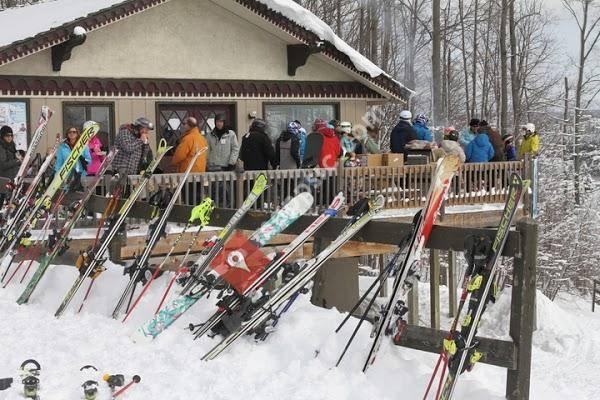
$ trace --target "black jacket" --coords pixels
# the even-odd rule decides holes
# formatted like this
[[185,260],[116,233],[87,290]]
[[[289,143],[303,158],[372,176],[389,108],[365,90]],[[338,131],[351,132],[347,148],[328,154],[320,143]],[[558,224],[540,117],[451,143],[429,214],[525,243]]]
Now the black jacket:
[[252,131],[243,136],[240,153],[240,158],[244,164],[244,169],[249,171],[256,170],[267,170],[270,163],[273,169],[277,167],[275,151],[269,137],[265,132],[257,131]]
[[18,171],[20,166],[20,162],[16,156],[16,146],[14,142],[8,143],[4,140],[0,138],[0,176],[12,179],[14,179]]
[[407,121],[401,120],[394,128],[391,133],[390,142],[391,153],[400,153],[404,154],[405,160],[407,157],[407,149],[405,148],[406,144],[413,140],[417,140],[417,135],[416,131],[412,125]]
[[300,139],[286,130],[282,132],[276,142],[276,153],[277,165],[279,165],[281,169],[294,169],[300,167]]

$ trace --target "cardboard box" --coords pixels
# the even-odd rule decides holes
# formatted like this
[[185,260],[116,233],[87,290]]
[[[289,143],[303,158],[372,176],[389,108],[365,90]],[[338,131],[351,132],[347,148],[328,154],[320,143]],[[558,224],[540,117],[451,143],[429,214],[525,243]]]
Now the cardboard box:
[[382,160],[382,154],[363,154],[359,156],[361,162],[361,166],[374,167],[378,167],[383,165]]
[[384,166],[395,167],[400,167],[404,165],[404,159],[403,154],[398,153],[387,153],[383,154],[383,164]]

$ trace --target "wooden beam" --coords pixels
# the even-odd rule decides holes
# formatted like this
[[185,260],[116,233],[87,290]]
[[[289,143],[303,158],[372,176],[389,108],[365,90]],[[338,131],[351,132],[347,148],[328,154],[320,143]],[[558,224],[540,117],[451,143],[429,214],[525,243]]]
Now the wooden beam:
[[[494,229],[466,228],[436,225],[433,229],[426,247],[442,250],[453,250],[460,251],[464,250],[464,241],[467,236],[485,234],[493,237],[495,233]],[[384,221],[380,220],[372,220],[354,236],[353,240],[361,242],[373,242],[382,244],[397,245],[402,237],[411,231],[411,224]],[[336,217],[329,220],[319,231],[319,236],[328,240],[332,240],[336,238],[347,222],[347,219]],[[239,224],[239,229],[255,230],[266,220],[270,217],[270,213],[250,211]],[[215,209],[210,222],[211,226],[224,226],[237,210],[227,209]],[[169,221],[185,223],[189,217],[192,206],[182,205],[176,205],[169,217]],[[302,216],[290,227],[283,233],[290,234],[298,234],[314,221],[315,216]],[[518,247],[519,235],[511,231],[508,236],[507,242],[504,248],[503,255],[508,256],[514,255]],[[130,217],[148,219],[150,210],[145,202],[135,202]],[[89,202],[89,209],[94,212],[102,212],[108,200],[107,198],[93,195]]]
[[[448,331],[434,329],[420,326],[408,325],[400,338],[398,345],[409,348],[434,353],[441,353],[443,340],[448,336]],[[516,347],[513,342],[481,337],[475,337],[480,342],[479,349],[484,355],[480,362],[509,369],[509,373],[517,367]]]
[[430,252],[430,324],[431,328],[438,329],[440,328],[440,296],[439,292],[440,280],[440,267],[439,250],[431,249]]
[[518,222],[517,228],[522,238],[523,245],[521,251],[515,256],[512,292],[510,326],[509,331],[517,350],[517,367],[513,370],[509,370],[507,374],[506,398],[510,400],[529,400],[532,347],[532,338],[534,329],[536,294],[536,271],[538,226],[531,218],[524,218]]

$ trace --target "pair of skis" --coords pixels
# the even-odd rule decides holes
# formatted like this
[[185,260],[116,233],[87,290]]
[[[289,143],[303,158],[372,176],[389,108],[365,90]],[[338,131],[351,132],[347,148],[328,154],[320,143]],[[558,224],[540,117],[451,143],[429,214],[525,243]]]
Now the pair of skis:
[[367,206],[357,210],[348,224],[335,240],[331,242],[328,246],[315,257],[303,264],[298,272],[275,292],[272,296],[268,295],[257,307],[253,308],[252,312],[245,316],[238,328],[234,330],[201,358],[206,361],[214,359],[242,336],[258,328],[276,315],[273,311],[281,307],[300,291],[307,286],[323,264],[373,218],[381,209],[384,203],[384,196],[379,196],[373,201],[369,201]]
[[103,234],[98,243],[90,250],[81,255],[77,263],[80,271],[80,275],[75,281],[72,286],[63,299],[55,314],[56,317],[60,317],[65,311],[75,295],[79,290],[86,278],[91,277],[94,279],[103,269],[102,265],[106,258],[106,253],[109,245],[118,232],[135,202],[142,193],[146,185],[150,179],[154,171],[164,156],[173,146],[168,146],[165,140],[161,139],[154,159],[142,174],[142,178],[138,184],[116,214],[111,216],[108,228]]
[[[498,268],[498,264],[513,220],[523,193],[528,185],[516,174],[512,174],[510,178],[510,188],[499,226],[488,253],[478,262],[471,260],[470,264],[474,264],[474,268],[466,274],[463,280],[463,289],[456,318],[453,322],[449,335],[444,341],[443,350],[439,357],[423,399],[427,399],[433,382],[441,365],[442,370],[436,395],[436,400],[450,400],[454,393],[458,378],[465,370],[470,370],[483,355],[477,350],[478,344],[475,337],[481,317],[492,294],[491,292]],[[469,292],[470,296],[466,314],[464,318],[460,332],[457,330],[458,322],[463,307],[466,303]]]
[[23,204],[27,210],[22,212],[22,217],[14,218],[12,224],[5,229],[3,237],[0,240],[0,249],[4,250],[0,265],[6,265],[8,270],[24,235],[39,217],[43,216],[52,206],[52,200],[55,196],[63,187],[91,138],[96,135],[100,128],[98,123],[91,121],[85,123],[83,131],[68,157],[63,164],[41,196],[36,199],[32,206],[28,207],[24,202]]
[[104,177],[106,171],[112,162],[118,150],[112,149],[103,161],[97,173],[93,178],[85,189],[81,198],[71,207],[71,216],[63,227],[53,235],[53,243],[39,261],[37,269],[22,293],[17,300],[18,305],[27,303],[43,277],[54,258],[66,250],[69,242],[69,234],[85,210],[85,205],[95,191],[96,186]]
[[299,235],[289,244],[283,249],[277,252],[272,256],[272,260],[264,268],[261,274],[247,286],[244,290],[222,300],[219,309],[205,322],[199,325],[194,334],[196,340],[208,332],[221,322],[222,318],[231,310],[236,309],[242,301],[264,285],[270,279],[279,272],[280,268],[295,251],[296,251],[328,221],[332,217],[336,216],[338,212],[345,203],[345,196],[340,192],[333,200],[327,209],[318,217]]
[[[157,220],[151,223],[144,249],[140,256],[136,258],[132,266],[128,268],[130,272],[130,280],[118,301],[112,313],[114,319],[118,318],[125,304],[127,297],[130,297],[130,305],[135,291],[135,289],[140,280],[140,275],[149,268],[148,261],[152,252],[160,237],[164,235],[167,219],[179,197],[193,166],[200,155],[208,149],[204,148],[195,152],[179,182],[174,191],[170,195],[170,199],[168,203],[165,207],[161,209]],[[129,305],[125,311],[129,312]]]

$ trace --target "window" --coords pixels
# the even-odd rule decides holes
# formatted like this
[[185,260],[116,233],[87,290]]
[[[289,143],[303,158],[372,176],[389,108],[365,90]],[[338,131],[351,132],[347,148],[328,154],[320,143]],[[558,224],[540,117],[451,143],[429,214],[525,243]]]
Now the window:
[[0,103],[0,127],[7,125],[11,127],[13,131],[15,145],[18,150],[26,150],[28,146],[30,134],[28,128],[28,100],[15,100],[3,99]]
[[290,121],[299,120],[309,134],[315,119],[320,118],[328,121],[337,118],[337,104],[264,104],[264,115],[268,125],[268,134],[274,143],[282,131],[286,129],[287,125]]
[[92,120],[100,124],[100,130],[97,135],[101,142],[105,152],[114,144],[115,131],[114,133],[114,112],[112,103],[63,103],[63,132],[72,127],[76,127],[81,130],[85,121]]

